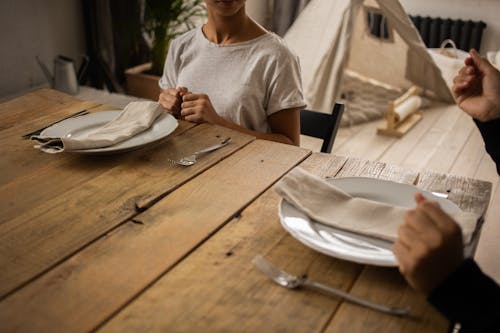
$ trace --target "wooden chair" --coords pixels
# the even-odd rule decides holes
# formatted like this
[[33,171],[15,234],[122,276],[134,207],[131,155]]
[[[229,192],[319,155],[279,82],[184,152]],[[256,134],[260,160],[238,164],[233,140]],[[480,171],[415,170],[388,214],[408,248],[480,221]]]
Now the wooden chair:
[[331,152],[344,109],[344,104],[339,103],[335,103],[332,113],[328,114],[310,110],[301,110],[300,114],[301,134],[304,135],[323,139],[323,143],[321,148],[321,152],[329,153]]

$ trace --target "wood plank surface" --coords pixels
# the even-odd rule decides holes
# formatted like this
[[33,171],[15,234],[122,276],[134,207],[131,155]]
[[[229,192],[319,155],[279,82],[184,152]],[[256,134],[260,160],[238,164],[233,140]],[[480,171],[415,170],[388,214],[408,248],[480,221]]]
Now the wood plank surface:
[[[424,169],[444,173],[448,173],[455,163],[462,150],[473,130],[476,127],[472,119],[466,113],[457,110],[458,118],[456,122],[449,132],[443,137],[441,142],[437,145],[437,149],[424,167]],[[482,146],[477,146],[478,148]]]
[[448,193],[448,199],[453,202],[464,211],[472,212],[484,217],[491,196],[492,184],[488,182],[465,177],[450,175],[446,175],[429,171],[425,171],[420,173],[416,186],[429,191],[434,191],[444,193]]
[[457,109],[456,105],[450,105],[443,108],[440,112],[444,115],[438,119],[429,129],[426,134],[411,151],[411,153],[398,165],[417,170],[424,169],[427,164],[448,134],[453,128],[461,114],[461,111]]
[[[442,105],[441,104],[436,107],[424,110],[422,120],[413,128],[401,138],[395,139],[394,144],[385,151],[378,159],[384,162],[397,165],[402,165],[404,161],[408,156],[413,154],[413,149],[417,146],[419,142],[423,140],[432,126],[441,118],[446,116],[446,113],[439,109]],[[365,144],[371,141],[366,141]],[[363,144],[361,142],[357,144]]]
[[[287,171],[306,157],[310,152],[296,147],[257,140],[177,189],[143,213],[134,217],[132,221],[125,223],[38,279],[4,300],[0,304],[0,321],[8,331],[49,331],[54,327],[66,332],[85,332],[93,329],[123,306],[211,235],[264,191]],[[30,321],[24,320],[29,315]]]
[[[156,283],[102,328],[99,332],[191,332],[195,331],[214,332],[319,332],[340,302],[334,298],[317,293],[299,290],[291,291],[275,285],[251,265],[252,258],[260,253],[285,269],[300,275],[306,273],[312,278],[327,277],[326,282],[346,290],[362,266],[321,255],[306,247],[288,235],[278,222],[277,213],[279,198],[273,189],[269,189],[253,203]],[[303,164],[307,169],[323,176],[334,176],[345,163],[346,158],[336,158],[323,154],[315,154]]]
[[[22,96],[0,104],[0,133],[7,129],[15,127],[17,136],[20,136],[26,133],[78,111],[86,109],[90,109],[100,104],[93,102],[79,100],[72,96],[50,89],[39,89]],[[20,122],[21,118],[29,121]]]
[[[260,140],[228,129],[206,124],[196,125],[181,121],[179,128],[164,140],[141,150],[113,156],[48,155],[35,151],[20,135],[84,108],[97,112],[111,107],[83,101],[50,89],[41,89],[0,105],[0,138],[5,144],[0,148],[2,173],[0,182],[0,331],[42,332],[47,331],[84,332],[96,330],[106,332],[268,332],[446,332],[449,323],[427,303],[424,297],[408,286],[397,269],[362,265],[326,256],[303,245],[281,227],[277,214],[279,198],[271,187],[281,176],[297,164],[322,177],[371,177],[413,184],[426,190],[448,193],[449,199],[465,210],[484,215],[493,189],[498,193],[496,171],[489,156],[476,146],[481,143],[480,134],[470,120],[454,105],[430,111],[419,124],[401,139],[376,136],[375,131],[381,121],[340,130],[334,149],[348,157],[313,153],[299,148]],[[252,266],[251,259],[261,253],[283,269],[395,307],[411,305],[412,318],[398,318],[347,303],[336,298],[306,289],[291,291],[274,284]],[[167,159],[180,157],[216,142],[229,135],[234,140],[230,145],[206,156],[190,168],[174,167]],[[455,176],[421,170],[426,168],[459,174]]]
[[466,139],[466,141],[463,147],[453,165],[449,171],[450,174],[467,177],[474,178],[475,174],[479,168],[482,159],[485,154],[487,154],[484,149],[484,142],[480,133],[476,126],[474,127],[470,134]]
[[[29,210],[29,207],[15,218],[0,224],[0,261],[5,269],[0,270],[0,295],[5,295],[45,271],[120,224],[137,214],[155,201],[252,141],[253,137],[221,127],[201,124],[177,136],[168,137],[163,142],[128,159],[124,158],[119,165],[83,183],[78,187],[59,194],[56,186],[49,187],[53,192],[46,201]],[[227,137],[232,136],[232,143],[206,156],[190,168],[183,168],[172,165],[167,159],[190,153]],[[92,165],[101,163],[102,157],[85,159],[81,156],[81,165],[88,163]],[[103,159],[115,159],[112,155]],[[81,167],[77,162],[74,167]]]
[[[85,156],[77,154],[49,154],[43,153],[30,147],[26,147],[19,156],[23,161],[24,168],[10,168],[9,181],[0,186],[0,212],[0,225],[25,211],[32,210],[46,202],[47,198],[51,198],[73,189],[77,189],[87,182],[95,178],[111,169],[120,165],[132,163],[131,161],[141,158],[150,147],[146,147],[139,150],[111,156]],[[176,136],[193,127],[194,123],[180,122],[179,127],[169,136]],[[154,145],[164,145],[165,139],[159,141]],[[6,154],[10,158],[13,154]]]
[[[360,131],[355,134],[356,135],[334,150],[334,154],[352,157],[361,157],[368,160],[378,160],[388,148],[395,143],[397,139],[393,137],[378,135],[376,133],[377,128],[383,125],[386,122],[379,120],[365,124]],[[369,145],[364,143],[369,142]]]
[[[310,249],[287,234],[278,222],[277,211],[279,198],[271,189],[259,198],[232,221],[162,278],[102,328],[101,332],[135,332],[139,331],[158,332],[186,332],[201,330],[208,332],[229,332],[233,331],[250,332],[268,331],[277,332],[322,332],[326,328],[331,332],[397,332],[446,331],[447,322],[425,302],[425,298],[410,288],[395,268],[373,268],[363,269],[363,265],[328,257]],[[331,297],[309,290],[290,291],[274,284],[252,266],[251,259],[258,254],[263,255],[280,267],[298,275],[302,275],[360,295],[368,296],[377,301],[396,306],[412,305],[417,318],[398,318],[348,304]],[[375,173],[380,177],[412,183],[418,178],[416,173],[408,174],[405,170],[390,166],[385,173],[381,163],[362,163],[358,160],[346,162],[346,158],[321,154],[313,154],[300,166],[322,177],[371,176]],[[362,319],[372,317],[379,322],[387,322],[388,326],[376,325],[363,325],[362,329],[354,329]],[[346,317],[345,322],[335,321],[338,315],[355,307],[357,316]],[[380,288],[375,288],[369,283],[373,278]]]

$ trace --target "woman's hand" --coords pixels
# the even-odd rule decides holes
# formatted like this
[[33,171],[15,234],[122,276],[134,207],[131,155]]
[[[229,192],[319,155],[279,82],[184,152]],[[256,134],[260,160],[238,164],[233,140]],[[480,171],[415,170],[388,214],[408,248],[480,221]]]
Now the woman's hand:
[[222,118],[218,115],[213,107],[211,102],[209,98],[206,94],[199,94],[187,93],[182,97],[183,101],[181,105],[181,110],[180,114],[185,120],[198,123],[202,122],[206,122],[214,124],[220,124]]
[[178,88],[169,88],[164,90],[160,93],[158,102],[166,111],[172,115],[177,118],[180,116],[181,110],[182,96],[188,93],[188,88],[180,87]]
[[438,203],[426,200],[420,193],[415,196],[417,207],[406,214],[405,221],[398,229],[398,238],[393,247],[393,251],[398,261],[399,269],[411,286],[418,290],[429,293],[457,269],[464,259],[461,229],[455,221],[441,209]]

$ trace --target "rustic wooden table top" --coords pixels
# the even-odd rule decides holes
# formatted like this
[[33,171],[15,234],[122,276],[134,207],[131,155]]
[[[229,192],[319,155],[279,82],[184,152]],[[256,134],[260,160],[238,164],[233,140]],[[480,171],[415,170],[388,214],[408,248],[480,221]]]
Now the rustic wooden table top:
[[[410,288],[396,269],[357,264],[323,255],[303,245],[281,227],[277,212],[279,197],[272,189],[273,184],[291,169],[298,165],[322,177],[365,176],[412,184],[429,191],[449,192],[449,199],[463,209],[484,215],[491,195],[491,184],[483,181],[430,172],[416,172],[383,163],[332,155],[314,153],[302,148],[260,140],[222,127],[181,122],[175,132],[159,142],[133,152],[106,156],[67,154],[49,155],[34,149],[29,141],[20,139],[23,134],[83,108],[95,112],[113,108],[81,100],[44,88],[0,105],[1,170],[0,183],[0,331],[40,332],[45,331],[78,332],[197,332],[446,332],[449,323],[426,303],[425,297]],[[291,291],[274,284],[253,267],[251,260],[257,253],[265,256],[282,268],[299,275],[304,275],[374,301],[395,306],[411,306],[412,316],[408,318],[395,317],[370,310],[306,289]],[[203,157],[197,164],[187,168],[173,166],[167,159],[183,156],[227,136],[232,138],[232,144]]]

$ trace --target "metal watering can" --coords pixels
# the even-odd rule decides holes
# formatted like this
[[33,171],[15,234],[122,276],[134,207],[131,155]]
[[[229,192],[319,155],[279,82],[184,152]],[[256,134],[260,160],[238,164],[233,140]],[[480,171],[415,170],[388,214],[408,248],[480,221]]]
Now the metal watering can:
[[52,76],[46,65],[36,56],[36,59],[50,84],[51,88],[73,95],[77,94],[79,90],[79,82],[83,76],[87,68],[89,61],[89,57],[83,54],[81,64],[77,74],[74,62],[71,58],[59,55],[54,59],[54,73]]

